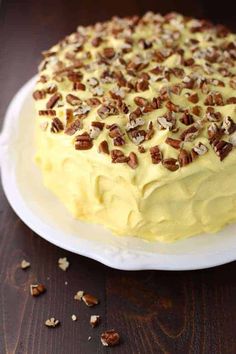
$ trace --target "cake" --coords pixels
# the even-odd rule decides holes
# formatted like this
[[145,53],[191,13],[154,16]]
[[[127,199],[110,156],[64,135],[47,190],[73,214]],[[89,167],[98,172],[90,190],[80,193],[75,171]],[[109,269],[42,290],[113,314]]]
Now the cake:
[[45,186],[57,196],[74,217],[86,222],[102,224],[115,234],[165,242],[170,242],[197,234],[214,233],[236,220],[236,68],[236,37],[226,27],[172,13],[165,16],[148,12],[142,17],[113,18],[109,21],[85,27],[79,26],[76,31],[48,50],[44,52],[35,89],[33,93],[36,110],[36,161],[42,173]]

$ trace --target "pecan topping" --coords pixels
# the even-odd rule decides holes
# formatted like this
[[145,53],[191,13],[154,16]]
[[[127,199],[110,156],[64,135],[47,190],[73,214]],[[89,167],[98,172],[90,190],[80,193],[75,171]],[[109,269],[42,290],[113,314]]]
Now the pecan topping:
[[97,37],[93,38],[91,42],[94,47],[99,47],[102,42],[103,41],[101,37]]
[[108,105],[102,105],[97,111],[98,115],[103,119],[107,118],[109,116],[114,115],[118,115],[119,113],[118,109],[114,106],[110,104]]
[[98,98],[94,97],[92,98],[90,98],[86,100],[86,102],[89,106],[94,107],[95,107],[101,104],[101,102]]
[[86,87],[83,83],[79,82],[74,82],[73,85],[73,90],[80,90],[85,91],[86,89]]
[[129,155],[129,159],[127,163],[128,163],[128,164],[132,169],[136,169],[138,165],[138,160],[137,155],[133,152],[132,151]]
[[212,142],[212,145],[215,152],[222,162],[225,158],[226,158],[231,151],[233,147],[233,145],[232,144],[223,140],[217,140],[217,139]]
[[197,103],[199,100],[198,94],[196,93],[191,93],[188,97],[188,101],[190,101],[192,103]]
[[179,169],[179,164],[177,159],[171,158],[167,158],[162,161],[163,166],[169,170],[174,172],[175,171]]
[[162,160],[162,154],[158,146],[153,146],[155,147],[150,148],[150,153],[153,165],[154,164],[159,164]]
[[127,163],[129,161],[129,157],[126,157],[122,151],[117,149],[113,149],[112,151],[111,149],[111,153],[112,163]]
[[103,52],[103,56],[108,59],[112,59],[115,55],[115,50],[111,47],[106,47],[108,48],[104,48]]
[[46,109],[48,110],[39,110],[39,116],[54,116],[56,115],[56,111],[51,109]]
[[84,294],[82,297],[83,302],[89,307],[92,307],[98,304],[99,302],[99,300],[97,298],[90,294]]
[[68,94],[66,97],[66,99],[67,103],[68,103],[73,106],[76,106],[82,104],[82,103],[81,99],[76,96],[72,94]]
[[133,142],[137,145],[138,145],[144,141],[146,136],[146,132],[143,130],[134,130],[130,132],[130,137]]
[[101,122],[96,121],[92,121],[94,122],[91,122],[91,126],[99,128],[101,132],[103,129],[105,124]]
[[136,84],[136,91],[139,92],[145,91],[149,89],[149,82],[147,80],[141,79],[142,80],[138,80],[138,82]]
[[103,346],[113,346],[118,345],[120,341],[120,337],[118,333],[113,329],[112,330],[108,330],[101,334],[101,341]]
[[210,139],[210,140],[219,139],[223,136],[223,130],[215,123],[211,123],[208,128],[208,135]]
[[182,147],[183,143],[182,141],[178,139],[175,139],[168,137],[167,138],[165,141],[165,143],[166,143],[176,149],[180,149]]
[[176,120],[172,113],[170,112],[164,115],[164,116],[156,118],[159,125],[160,129],[168,129],[169,131],[173,131],[175,129],[176,125]]
[[33,98],[36,100],[40,100],[45,98],[46,96],[46,92],[43,90],[37,90],[33,92]]
[[84,132],[86,133],[84,133],[80,135],[76,136],[75,143],[75,149],[78,150],[87,150],[92,148],[93,144],[92,140],[88,133]]
[[106,140],[102,141],[99,145],[98,149],[99,153],[104,153],[109,155],[109,149],[108,144]]
[[137,96],[134,98],[134,101],[136,104],[137,105],[140,107],[143,107],[147,105],[148,104],[148,100],[144,98]]
[[193,152],[197,154],[199,156],[201,156],[207,153],[208,150],[207,145],[206,147],[203,143],[199,142],[198,145],[194,146],[192,150],[193,150]]
[[150,140],[153,136],[155,132],[153,127],[153,123],[151,120],[148,124],[148,128],[146,132],[145,139],[146,140]]
[[174,112],[179,112],[180,107],[172,102],[170,101],[169,101],[166,103],[166,107],[169,111]]
[[200,131],[199,127],[198,127],[195,125],[191,125],[191,126],[182,132],[180,136],[180,139],[184,141],[191,141],[195,139],[198,135]]
[[141,145],[138,146],[138,151],[141,153],[145,153],[146,152],[145,148]]
[[195,106],[191,108],[192,115],[193,114],[197,116],[201,116],[202,108],[199,106]]
[[51,123],[51,132],[56,133],[57,133],[63,130],[64,129],[64,125],[63,124],[59,118],[55,117],[55,119],[54,117]]
[[226,102],[228,104],[236,104],[236,97],[231,97],[227,99]]
[[224,105],[223,98],[220,92],[211,92],[206,98],[204,102],[204,104],[209,106],[213,106],[215,105],[220,106]]
[[61,94],[59,93],[55,93],[49,100],[46,105],[46,108],[49,109],[53,108],[55,106],[59,99],[61,99]]
[[190,153],[186,150],[185,149],[181,149],[179,154],[178,159],[180,167],[183,167],[187,165],[192,162],[192,157]]
[[83,78],[83,74],[80,72],[69,71],[67,75],[68,79],[72,82],[75,83],[73,82],[78,82]]
[[206,116],[207,120],[213,122],[220,121],[222,118],[222,116],[220,112],[215,112],[213,107],[208,107],[206,112]]
[[109,129],[109,137],[111,137],[113,139],[118,137],[122,135],[122,133],[120,127],[116,124],[111,124],[113,125],[109,125],[108,124],[107,129]]
[[225,134],[229,135],[235,132],[236,130],[236,124],[232,119],[232,118],[228,116],[223,119],[223,121],[222,128]]
[[81,120],[78,118],[70,124],[65,130],[65,134],[70,135],[74,135],[76,132],[77,131],[80,129],[81,129],[81,124],[82,126]]
[[46,291],[46,289],[44,285],[42,284],[31,284],[30,287],[30,293],[31,295],[36,297],[40,295]]
[[186,112],[182,115],[182,118],[180,118],[180,121],[184,124],[188,126],[189,125],[193,124],[194,122],[194,121],[193,117],[190,113]]

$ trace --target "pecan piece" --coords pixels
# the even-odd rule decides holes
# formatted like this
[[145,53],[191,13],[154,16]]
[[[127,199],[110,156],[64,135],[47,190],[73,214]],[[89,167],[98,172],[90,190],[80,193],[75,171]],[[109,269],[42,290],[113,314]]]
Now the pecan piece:
[[220,106],[224,105],[223,97],[221,93],[219,92],[210,92],[206,98],[204,102],[204,104],[209,106],[213,106],[215,105]]
[[146,106],[148,104],[148,100],[145,98],[138,96],[137,95],[134,99],[134,103],[135,102],[137,106],[142,107]]
[[93,38],[91,42],[93,46],[97,48],[97,47],[101,46],[100,45],[103,41],[101,37],[97,37]]
[[179,164],[177,159],[173,158],[167,158],[162,161],[163,166],[168,169],[168,170],[173,172],[179,169]]
[[201,156],[207,153],[208,149],[207,146],[200,142],[197,145],[192,148],[193,154],[194,155],[196,154],[197,156]]
[[103,49],[103,56],[107,59],[112,59],[115,55],[116,54],[114,48],[110,47],[107,47]]
[[222,162],[225,158],[226,158],[233,148],[233,145],[230,143],[223,140],[217,140],[217,139],[212,142],[212,145],[215,152]]
[[171,101],[167,101],[166,106],[167,109],[172,112],[179,112],[180,107],[172,102]]
[[105,124],[102,122],[96,121],[92,121],[91,124],[91,126],[99,128],[102,132],[103,129]]
[[85,91],[86,89],[86,87],[83,83],[79,82],[74,82],[73,85],[73,90],[80,90]]
[[120,337],[118,333],[113,329],[112,330],[108,330],[102,333],[101,336],[101,341],[103,346],[113,346],[118,345],[120,341]]
[[86,103],[91,107],[95,107],[101,104],[101,102],[98,98],[94,97],[92,98],[90,98],[86,100]]
[[104,119],[111,115],[115,115],[119,114],[119,113],[118,109],[114,106],[110,104],[106,105],[102,105],[97,111],[97,112],[100,117],[100,118]]
[[171,112],[168,113],[163,116],[157,118],[158,126],[159,124],[160,129],[168,129],[169,131],[173,131],[175,129],[176,125],[176,120],[174,116]]
[[196,93],[191,93],[188,97],[188,101],[190,101],[192,103],[197,103],[199,100],[198,94]]
[[138,151],[141,153],[145,153],[146,152],[145,148],[141,145],[138,146]]
[[91,315],[90,318],[90,324],[93,328],[97,327],[101,320],[101,317],[98,315]]
[[226,102],[228,104],[236,104],[236,97],[231,97],[227,99]]
[[180,167],[183,167],[187,165],[192,162],[192,157],[190,153],[186,150],[185,149],[181,149],[179,154],[178,159]]
[[190,114],[191,113],[185,112],[180,119],[180,120],[183,124],[188,126],[189,125],[193,124],[194,122],[193,116]]
[[76,136],[75,143],[75,149],[78,150],[87,150],[92,148],[93,144],[92,140],[88,133],[86,132],[80,135]]
[[46,291],[46,289],[44,285],[42,284],[31,284],[30,287],[30,293],[32,296],[36,296],[35,297],[40,295]]
[[191,108],[191,110],[192,114],[193,114],[200,117],[201,116],[202,108],[199,106],[195,106]]
[[155,146],[150,148],[150,152],[151,158],[153,164],[159,164],[162,160],[162,154],[158,146],[157,145]]
[[216,122],[221,120],[222,118],[222,114],[219,112],[215,112],[213,107],[208,107],[206,111],[206,117],[208,121],[212,122]]
[[63,124],[59,118],[55,117],[55,119],[54,117],[51,123],[51,132],[53,133],[57,133],[63,130],[64,129],[64,125]]
[[78,118],[69,125],[67,127],[65,130],[65,134],[70,135],[70,136],[75,134],[79,129],[81,129],[82,124],[80,119]]
[[136,91],[139,92],[145,91],[149,89],[149,82],[147,80],[143,79],[139,80],[138,80],[136,84]]
[[115,123],[111,125],[107,125],[106,128],[109,129],[109,137],[113,138],[112,139],[116,138],[123,135],[122,134],[120,127],[116,124]]
[[210,141],[216,139],[216,138],[219,139],[223,136],[223,130],[215,123],[211,123],[208,127],[208,135],[210,139]]
[[125,141],[123,137],[122,136],[118,136],[114,138],[113,141],[114,145],[117,146],[121,146],[125,145]]
[[73,106],[79,105],[83,103],[82,102],[80,98],[72,94],[68,94],[66,97],[66,99],[67,103],[68,103]]
[[126,157],[122,151],[117,149],[113,149],[112,151],[111,149],[111,155],[112,163],[127,163],[129,161],[129,157]]
[[129,157],[128,164],[132,169],[136,169],[138,165],[138,160],[137,156],[134,152],[130,152]]
[[191,126],[182,132],[180,136],[180,139],[184,141],[191,141],[195,139],[198,135],[200,131],[199,127],[198,127],[195,125],[191,125]]
[[45,98],[46,97],[46,93],[45,90],[37,90],[33,92],[33,98],[36,100],[40,100]]
[[99,300],[94,296],[90,294],[84,294],[82,297],[83,302],[89,307],[92,307],[98,304],[99,302]]
[[99,153],[104,153],[109,155],[109,148],[108,144],[106,140],[102,141],[99,145],[98,149]]
[[51,109],[46,109],[48,110],[39,110],[39,116],[54,116],[56,115],[56,111]]
[[178,139],[174,139],[169,137],[167,137],[165,141],[165,143],[166,143],[176,149],[180,149],[182,147],[183,143],[182,141]]
[[225,134],[229,135],[234,133],[236,130],[236,124],[232,119],[232,118],[228,116],[223,119],[223,121],[222,128]]
[[61,99],[61,94],[59,93],[55,93],[49,100],[46,105],[46,108],[49,109],[53,108],[55,106],[59,99]]
[[144,141],[146,136],[146,132],[143,130],[134,130],[130,132],[130,136],[131,140],[135,143],[134,144],[138,145]]

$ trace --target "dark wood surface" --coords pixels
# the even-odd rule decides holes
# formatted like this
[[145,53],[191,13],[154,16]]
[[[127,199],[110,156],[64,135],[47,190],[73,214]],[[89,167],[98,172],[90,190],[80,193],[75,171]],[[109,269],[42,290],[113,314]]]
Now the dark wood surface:
[[[213,269],[188,272],[166,272],[156,271],[124,272],[111,269],[96,262],[60,249],[43,240],[26,227],[13,212],[0,187],[0,354],[60,354],[129,353],[141,354],[164,353],[205,353],[209,354],[222,353],[236,353],[236,262]],[[229,1],[220,2],[206,1],[135,1],[89,0],[85,1],[73,0],[47,0],[37,1],[3,0],[0,6],[0,113],[1,123],[8,103],[19,87],[35,73],[41,50],[46,49],[65,35],[73,31],[78,24],[86,24],[106,19],[113,15],[141,14],[150,9],[164,13],[174,9],[193,16],[205,17],[228,24],[232,29],[236,29],[234,5]],[[102,330],[115,328],[122,337],[122,344],[115,348],[108,349],[102,347],[99,337]],[[93,309],[73,300],[74,293],[82,288],[100,298],[100,305]],[[29,293],[29,285],[35,282],[42,282],[47,286],[47,292],[39,298],[32,298]],[[61,320],[61,326],[55,329],[49,329],[44,326],[44,321],[52,315]],[[61,271],[57,266],[58,257],[68,257],[71,265],[67,272]],[[98,328],[92,329],[88,322],[91,314],[101,314],[102,322]],[[31,268],[23,272],[19,267],[20,261],[24,258],[31,262]],[[78,322],[72,322],[71,317],[72,313],[78,316]],[[88,336],[93,337],[88,342]]]

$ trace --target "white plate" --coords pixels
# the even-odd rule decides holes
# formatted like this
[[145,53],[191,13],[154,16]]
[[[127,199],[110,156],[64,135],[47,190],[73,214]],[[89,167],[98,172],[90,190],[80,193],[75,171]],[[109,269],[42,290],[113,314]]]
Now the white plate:
[[62,248],[94,259],[114,268],[126,270],[151,269],[172,270],[188,270],[206,268],[226,263],[236,259],[236,225],[229,226],[219,233],[212,235],[204,234],[171,244],[161,244],[157,242],[150,243],[136,238],[115,236],[101,226],[84,223],[73,219],[60,202],[43,186],[40,173],[33,162],[34,148],[33,132],[35,115],[33,106],[32,93],[36,78],[32,78],[29,82],[25,84],[13,99],[6,114],[4,128],[0,138],[0,155],[2,182],[5,193],[12,207],[20,218],[34,231],[45,239]]

